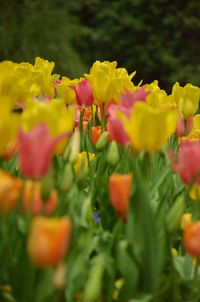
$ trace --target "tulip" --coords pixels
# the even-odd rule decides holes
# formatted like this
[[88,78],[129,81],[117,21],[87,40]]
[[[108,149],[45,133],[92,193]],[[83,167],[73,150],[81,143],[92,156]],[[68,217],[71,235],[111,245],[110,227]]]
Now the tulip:
[[58,81],[56,81],[56,89],[61,98],[65,101],[66,104],[73,104],[77,101],[76,100],[75,92],[68,86],[74,82],[75,81],[73,81],[66,77],[62,77],[62,79]]
[[120,158],[118,147],[116,142],[114,141],[112,141],[109,147],[109,149],[107,155],[107,161],[109,165],[114,166],[119,162]]
[[68,247],[71,234],[71,222],[70,218],[65,217],[59,218],[48,218],[40,216],[36,216],[38,217],[33,218],[30,233],[28,238],[27,247],[28,253],[32,261],[36,266],[41,267],[47,267],[57,265],[63,260],[68,250]]
[[164,146],[168,138],[172,135],[176,128],[177,120],[177,112],[172,110],[164,109],[156,109],[152,107],[146,103],[142,102],[136,102],[134,106],[129,119],[124,115],[118,112],[118,115],[121,119],[123,121],[124,127],[128,134],[130,138],[132,144],[135,149],[142,151],[151,152],[159,150]]
[[17,204],[19,197],[21,189],[21,181],[18,179],[14,177],[13,177],[8,173],[0,169],[0,214],[9,214],[14,209]]
[[[184,120],[181,116],[179,116],[178,121],[178,123],[176,131],[177,136],[183,136],[188,134],[192,130],[193,124],[193,116],[186,120]],[[185,124],[184,122],[185,121]]]
[[200,257],[200,221],[196,221],[198,222],[192,222],[186,225],[184,231],[184,237],[183,242],[184,240],[184,246],[187,252],[192,256],[196,257]]
[[101,126],[96,126],[92,127],[92,140],[94,144],[95,146],[98,140],[101,135]]
[[117,112],[119,111],[124,113],[128,118],[130,113],[128,109],[124,107],[121,106],[111,105],[108,111],[109,115],[107,126],[111,139],[115,140],[118,143],[122,145],[126,145],[130,143],[130,139],[126,131],[125,130],[122,122],[118,117],[116,113]]
[[105,62],[96,61],[93,65],[91,69],[89,74],[85,74],[85,77],[89,80],[92,87],[93,88],[94,98],[96,102],[110,102],[113,98],[119,102],[119,95],[123,92],[125,88],[132,89],[134,86],[131,80],[135,73],[134,71],[130,76],[125,68],[116,68],[117,64],[116,60],[113,62],[103,61]]
[[10,143],[7,148],[6,152],[2,154],[2,158],[7,161],[11,160],[12,159],[14,155],[17,150],[18,146],[17,147],[17,142],[15,141],[11,143]]
[[188,224],[189,225],[192,221],[192,213],[186,213],[182,215],[181,220],[181,229],[183,229],[184,230]]
[[58,196],[56,191],[55,190],[51,190],[50,194],[47,200],[44,201],[41,196],[41,184],[38,182],[34,182],[30,180],[26,181],[25,180],[22,196],[22,201],[23,199],[22,206],[22,213],[26,212],[30,212],[32,216],[34,216],[40,214],[44,214],[48,216],[52,214],[54,211],[57,205],[58,201]]
[[108,135],[110,134],[106,131],[104,131],[99,138],[96,144],[96,148],[97,150],[101,150],[106,146],[108,139]]
[[[193,117],[190,118],[194,121],[193,122],[192,128],[187,137],[184,138],[191,141],[191,142],[200,141],[200,114],[197,114]],[[189,118],[188,122],[190,120]]]
[[90,162],[91,161],[95,158],[95,154],[91,153],[88,153],[88,156],[87,154],[84,150],[83,152],[79,153],[76,160],[73,164],[74,169],[76,174],[80,173],[84,173],[87,172],[88,168],[88,158]]
[[194,115],[198,108],[199,102],[200,93],[200,89],[197,87],[189,83],[187,84],[183,87],[179,86],[179,83],[175,83],[172,90],[172,95],[174,98],[174,99],[178,106],[179,111],[181,115],[184,119],[187,119]]
[[127,217],[128,207],[128,203],[130,196],[131,192],[132,180],[132,175],[131,173],[122,175],[123,174],[119,174],[115,173],[110,176],[109,181],[109,187],[110,199],[112,204],[115,209],[118,216],[123,218],[125,221]]
[[143,86],[137,90],[133,92],[131,92],[127,89],[126,89],[124,94],[123,92],[120,96],[121,101],[121,105],[124,107],[129,108],[131,109],[135,103],[135,102],[140,101],[141,101],[145,102],[146,100],[147,95],[151,92],[149,91],[145,91],[145,85]]
[[19,162],[22,173],[27,177],[35,179],[40,178],[48,172],[52,156],[53,151],[55,147],[62,139],[66,137],[66,134],[61,135],[53,139],[50,135],[47,127],[45,123],[40,123],[35,127],[28,133],[26,133],[21,129],[18,136],[19,148]]
[[[27,104],[27,106],[22,115],[22,128],[27,132],[31,131],[35,127],[42,123],[46,124],[49,130],[51,137],[55,139],[59,136],[65,134],[63,133],[69,134],[73,130],[74,122],[74,109],[71,105],[66,108],[65,102],[61,99],[56,98],[48,102],[37,102],[30,100]],[[57,144],[54,153],[59,154],[63,152],[66,146],[68,139],[66,134],[65,138]]]
[[191,199],[196,200],[200,200],[200,185],[196,184],[198,185],[195,184],[191,186],[189,192],[188,192]]
[[194,142],[184,141],[180,146],[179,152],[178,155],[178,159],[177,161],[175,160],[174,155],[172,151],[170,151],[169,155],[172,165],[172,167],[179,175],[184,184],[188,185],[192,183],[194,180],[195,184],[200,184],[200,174],[199,176],[200,170],[200,142]]
[[76,95],[76,100],[78,104],[79,105],[85,108],[86,107],[92,106],[92,105],[94,102],[93,91],[91,86],[88,80],[87,79],[83,79],[85,80],[80,81],[77,86],[68,86],[72,89],[73,89]]

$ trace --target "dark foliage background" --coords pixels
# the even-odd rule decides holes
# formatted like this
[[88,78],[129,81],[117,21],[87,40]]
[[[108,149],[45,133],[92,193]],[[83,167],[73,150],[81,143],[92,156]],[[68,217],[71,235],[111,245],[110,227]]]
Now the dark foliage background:
[[73,77],[78,77],[84,72],[88,72],[90,66],[96,60],[117,60],[120,67],[126,67],[129,72],[137,70],[136,82],[142,78],[146,83],[158,78],[161,86],[169,91],[173,82],[179,81],[183,86],[187,81],[199,86],[200,57],[198,44],[200,36],[200,0],[148,0],[41,0],[6,0],[0,2],[0,60],[28,61],[33,62],[36,55],[56,62],[56,72]]

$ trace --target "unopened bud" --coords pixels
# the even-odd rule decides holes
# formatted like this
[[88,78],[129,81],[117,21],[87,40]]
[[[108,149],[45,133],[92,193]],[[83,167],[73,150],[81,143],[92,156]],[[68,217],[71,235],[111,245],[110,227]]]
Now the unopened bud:
[[54,187],[54,182],[53,175],[50,173],[49,173],[42,179],[41,186],[41,196],[44,201],[48,200],[52,191],[52,190]]
[[117,144],[115,141],[112,141],[109,148],[107,156],[107,160],[108,164],[112,165],[110,166],[115,166],[119,161],[120,158]]
[[65,287],[66,277],[66,272],[64,263],[60,263],[57,267],[53,275],[53,284],[56,289],[63,289]]
[[94,302],[98,300],[100,298],[102,283],[102,279],[105,268],[106,263],[105,262],[105,257],[101,255],[97,255],[93,260],[92,266],[90,270],[88,279],[87,280],[84,295],[84,301],[90,302]]
[[79,130],[76,130],[73,135],[71,140],[70,147],[70,151],[69,160],[71,163],[75,162],[77,158],[80,151],[80,134]]
[[187,225],[191,223],[192,219],[192,213],[186,213],[182,215],[181,220],[181,229],[183,229],[184,230]]
[[64,169],[64,170],[60,184],[60,189],[64,192],[68,191],[71,186],[73,182],[73,172],[71,164],[67,163]]
[[104,131],[99,138],[96,144],[96,149],[99,150],[103,149],[105,146],[107,142],[108,134],[110,134],[106,131]]
[[178,230],[180,227],[181,222],[181,218],[184,212],[185,208],[185,203],[183,195],[180,195],[175,201],[167,215],[166,220],[166,222],[167,230],[171,233]]

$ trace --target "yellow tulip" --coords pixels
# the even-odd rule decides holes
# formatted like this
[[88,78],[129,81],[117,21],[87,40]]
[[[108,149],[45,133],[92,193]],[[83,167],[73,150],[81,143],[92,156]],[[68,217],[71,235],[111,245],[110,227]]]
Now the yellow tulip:
[[200,92],[200,88],[196,87],[189,83],[187,84],[183,87],[179,86],[179,84],[178,82],[174,84],[172,91],[172,96],[177,104],[179,111],[181,115],[184,119],[187,119],[194,115],[198,108],[199,102]]
[[165,144],[168,138],[172,135],[176,128],[177,122],[177,112],[167,109],[156,109],[152,107],[146,103],[140,102],[136,102],[133,109],[131,113],[130,119],[128,119],[118,111],[119,117],[123,120],[124,127],[130,137],[131,142],[134,148],[138,150],[149,152],[160,150]]
[[196,200],[200,200],[200,185],[196,184],[198,185],[194,184],[194,186],[193,184],[189,191],[189,195],[191,199]]
[[[72,107],[66,108],[63,100],[59,99],[53,99],[48,102],[36,102],[33,100],[29,100],[27,106],[22,114],[22,126],[25,131],[30,131],[33,127],[42,122],[46,123],[53,138],[61,134],[70,132],[73,128],[74,122],[74,110]],[[66,140],[64,140],[58,144],[55,150],[56,154],[62,152],[66,144]]]
[[8,98],[2,97],[1,100],[2,101],[1,108],[0,130],[0,154],[1,156],[4,152],[5,154],[9,148],[10,144],[11,144],[16,141],[16,138],[17,134],[20,124],[21,117],[20,116],[13,113],[11,111],[9,107],[9,103]]
[[188,136],[184,138],[191,141],[200,141],[200,114],[196,114],[193,119],[193,125],[192,129],[188,135]]
[[[77,158],[74,164],[73,165],[74,169],[77,175],[80,172],[87,172],[88,168],[88,161],[87,154],[84,150],[83,152],[79,153]],[[89,153],[89,161],[93,160],[95,158],[95,154]]]
[[119,95],[123,92],[125,88],[132,90],[134,89],[134,85],[131,81],[132,77],[136,74],[133,72],[130,76],[125,68],[116,68],[117,62],[113,62],[103,61],[105,62],[96,61],[93,65],[91,69],[89,74],[85,74],[85,77],[89,80],[91,85],[93,89],[94,97],[96,102],[108,102],[114,99],[119,102]]
[[192,213],[186,213],[182,215],[181,222],[181,229],[183,229],[184,230],[186,226],[192,222]]
[[61,83],[56,86],[60,97],[64,100],[66,104],[74,104],[76,103],[76,99],[75,92],[68,86],[71,85],[76,85],[78,81],[79,80],[70,80],[70,79],[66,77],[62,77]]

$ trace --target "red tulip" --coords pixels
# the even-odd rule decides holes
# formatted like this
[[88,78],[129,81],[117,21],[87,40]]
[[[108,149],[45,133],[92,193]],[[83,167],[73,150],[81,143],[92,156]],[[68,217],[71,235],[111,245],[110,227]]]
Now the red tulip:
[[94,101],[93,92],[92,88],[88,80],[86,79],[85,79],[80,82],[79,82],[77,86],[68,86],[72,89],[73,89],[76,95],[76,99],[78,104],[79,105],[83,107],[88,107],[92,105]]
[[32,129],[29,133],[25,133],[22,129],[19,132],[18,138],[19,146],[19,163],[22,173],[27,177],[35,179],[39,178],[43,176],[48,172],[52,156],[53,151],[55,147],[62,139],[66,137],[66,133],[55,138],[51,138],[49,131],[46,124],[42,123]]

